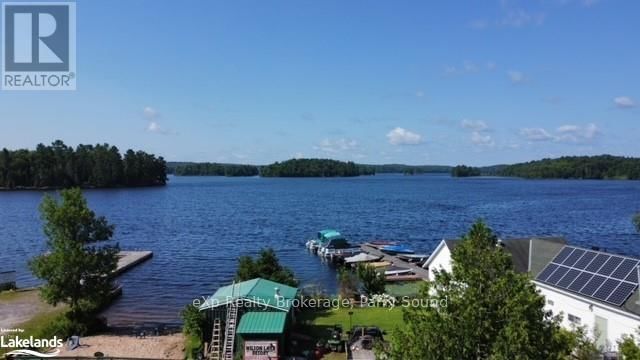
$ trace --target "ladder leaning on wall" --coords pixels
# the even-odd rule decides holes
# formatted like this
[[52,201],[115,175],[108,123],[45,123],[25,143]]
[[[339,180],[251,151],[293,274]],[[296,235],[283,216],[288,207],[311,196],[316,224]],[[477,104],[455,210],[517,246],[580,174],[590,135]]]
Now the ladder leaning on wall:
[[231,297],[232,301],[227,305],[227,313],[224,342],[223,355],[223,360],[233,360],[234,358],[235,332],[236,334],[236,323],[238,312],[238,308],[236,299],[234,298],[235,282],[232,285],[232,292]]
[[221,350],[220,346],[221,338],[220,340],[221,332],[221,323],[220,319],[216,318],[213,324],[212,337],[211,342],[209,348],[209,354],[208,358],[211,360],[221,360]]

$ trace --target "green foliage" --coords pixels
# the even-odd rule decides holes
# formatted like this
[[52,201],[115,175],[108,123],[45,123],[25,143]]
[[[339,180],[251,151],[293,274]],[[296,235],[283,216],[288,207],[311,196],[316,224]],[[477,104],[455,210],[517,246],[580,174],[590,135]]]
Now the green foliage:
[[45,254],[37,256],[30,261],[29,266],[35,276],[45,281],[41,289],[41,295],[46,302],[55,306],[59,303],[67,303],[70,307],[69,317],[74,323],[86,324],[91,321],[93,312],[101,306],[109,299],[113,286],[111,274],[116,269],[119,246],[94,246],[98,242],[109,240],[113,233],[113,226],[108,224],[104,217],[97,217],[93,211],[89,209],[80,189],[74,188],[60,192],[61,204],[49,195],[45,196],[40,208],[44,226],[44,232],[47,237],[46,243],[49,251]]
[[452,272],[437,272],[433,282],[425,284],[421,292],[422,306],[404,308],[404,327],[393,333],[388,355],[390,359],[418,360],[439,359],[562,359],[570,353],[571,349],[569,338],[561,333],[559,320],[544,310],[545,300],[537,291],[526,275],[514,272],[509,255],[496,245],[498,239],[484,223],[477,222],[452,253]]
[[372,174],[372,170],[369,170],[365,167],[360,167],[352,162],[345,162],[327,159],[293,159],[282,162],[278,162],[265,166],[261,167],[260,172],[261,176],[266,177],[347,177]]
[[338,270],[339,293],[342,298],[353,298],[357,294],[358,286],[358,279],[356,275],[351,271],[343,267]]
[[450,166],[428,165],[415,165],[393,164],[384,164],[382,165],[360,165],[372,169],[374,173],[397,173],[410,174],[441,173],[448,173],[452,170]]
[[640,360],[640,347],[638,343],[637,338],[633,335],[624,335],[621,340],[618,341],[618,345],[619,351],[622,355],[625,360]]
[[363,292],[368,295],[372,295],[383,294],[385,291],[385,278],[384,274],[377,271],[376,268],[366,264],[359,264],[357,267],[356,272],[360,281]]
[[66,146],[62,141],[58,140],[47,146],[39,143],[34,151],[23,149],[12,151],[5,148],[0,153],[0,188],[14,189],[35,188],[101,187],[136,186],[164,185],[166,182],[166,163],[162,157],[157,158],[153,155],[141,151],[135,152],[129,149],[122,158],[117,147],[106,144],[88,145],[78,145],[76,149]]
[[250,280],[256,278],[261,278],[291,286],[296,287],[298,283],[294,276],[293,272],[289,269],[281,265],[273,249],[269,248],[262,249],[257,259],[255,259],[249,256],[242,256],[239,258],[239,262],[235,280],[239,282]]
[[227,176],[231,177],[236,176],[257,176],[259,173],[258,167],[253,165],[222,164],[216,163],[188,163],[175,167],[173,173],[178,176]]
[[192,304],[188,304],[181,312],[181,316],[183,321],[183,333],[186,335],[191,335],[199,337],[202,337],[203,331],[206,321],[204,313],[200,311],[197,307]]
[[501,170],[501,175],[506,176],[513,176],[527,178],[553,178],[576,179],[640,179],[640,159],[625,157],[606,155],[597,156],[563,157],[555,159],[547,159],[512,165],[508,166]]
[[184,351],[185,355],[185,359],[191,360],[192,359],[199,359],[204,350],[204,345],[203,345],[201,337],[196,336],[192,335],[187,335],[185,338],[185,346]]
[[463,165],[459,165],[451,169],[451,176],[456,177],[467,177],[480,176],[481,172],[480,168],[472,167]]

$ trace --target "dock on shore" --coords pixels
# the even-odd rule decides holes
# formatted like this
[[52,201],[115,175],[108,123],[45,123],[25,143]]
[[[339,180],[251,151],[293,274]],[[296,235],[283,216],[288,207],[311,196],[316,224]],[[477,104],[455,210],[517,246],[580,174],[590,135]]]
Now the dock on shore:
[[[415,276],[425,280],[429,280],[429,271],[415,264],[404,261],[400,259],[396,256],[387,254],[381,251],[375,247],[368,244],[361,244],[361,250],[366,253],[376,256],[382,257],[380,261],[385,261],[389,262],[393,265],[399,267],[411,269]],[[397,280],[402,279],[398,275]],[[403,280],[409,280],[409,277],[408,277]],[[416,280],[413,277],[412,280]]]
[[153,257],[153,251],[120,251],[118,255],[119,258],[116,270],[113,273],[114,277],[120,275],[145,261]]

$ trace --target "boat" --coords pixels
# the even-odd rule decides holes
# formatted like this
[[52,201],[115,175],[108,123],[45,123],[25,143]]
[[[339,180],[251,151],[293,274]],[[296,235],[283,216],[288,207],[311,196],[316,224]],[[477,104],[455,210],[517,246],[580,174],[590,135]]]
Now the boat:
[[387,268],[384,273],[385,276],[410,275],[414,273],[411,269],[398,267],[393,266],[388,268]]
[[421,264],[425,262],[428,259],[429,255],[425,254],[399,254],[397,257],[402,260],[409,263],[417,264]]
[[401,244],[398,244],[394,245],[385,245],[381,247],[380,246],[380,251],[384,252],[385,253],[393,255],[400,254],[414,254],[415,252],[414,250],[405,245]]
[[361,251],[358,246],[354,246],[349,243],[346,238],[338,233],[338,235],[334,236],[330,236],[325,235],[326,240],[320,243],[317,251],[318,255],[327,258],[332,258],[330,259],[349,257],[357,254]]
[[317,252],[318,249],[330,239],[332,238],[343,237],[337,230],[330,229],[326,229],[318,232],[315,239],[311,239],[307,241],[305,245],[307,249],[311,250],[313,252]]

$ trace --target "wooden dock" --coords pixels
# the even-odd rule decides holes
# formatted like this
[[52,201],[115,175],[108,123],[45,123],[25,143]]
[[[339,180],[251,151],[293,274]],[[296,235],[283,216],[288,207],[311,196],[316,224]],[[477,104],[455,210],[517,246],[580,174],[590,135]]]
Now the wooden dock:
[[145,261],[153,257],[153,252],[149,251],[120,251],[118,255],[119,258],[117,268],[113,273],[114,277],[120,275]]
[[429,271],[415,264],[404,261],[395,256],[387,254],[372,246],[368,244],[361,245],[361,250],[366,253],[376,256],[382,256],[382,259],[378,261],[384,261],[389,262],[395,266],[403,268],[411,269],[412,272],[414,272],[415,276],[424,280],[429,280]]

